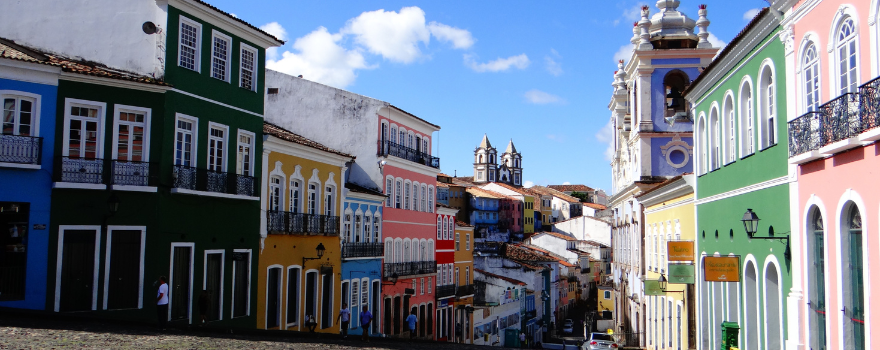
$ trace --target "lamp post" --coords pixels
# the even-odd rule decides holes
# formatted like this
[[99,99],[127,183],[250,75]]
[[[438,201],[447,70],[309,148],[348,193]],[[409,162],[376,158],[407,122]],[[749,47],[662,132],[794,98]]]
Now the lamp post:
[[664,274],[660,274],[660,277],[658,281],[659,285],[661,291],[665,293],[682,293],[682,297],[683,297],[685,292],[683,291],[671,291],[667,290],[668,282],[668,281]]
[[754,235],[758,230],[758,224],[760,220],[756,213],[749,208],[744,214],[742,220],[744,228],[750,239],[764,239],[784,241],[786,247],[783,254],[787,261],[791,259],[791,253],[789,244],[790,242],[790,236],[776,236],[771,226],[767,237],[760,237]]
[[320,244],[316,247],[317,258],[311,258],[303,257],[302,260],[303,258],[302,266],[305,266],[306,261],[311,260],[318,260],[322,258],[325,251],[325,248],[322,243],[318,243]]

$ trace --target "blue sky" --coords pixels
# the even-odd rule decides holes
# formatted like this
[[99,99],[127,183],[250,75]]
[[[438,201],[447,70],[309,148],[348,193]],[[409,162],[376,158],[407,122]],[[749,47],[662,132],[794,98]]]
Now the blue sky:
[[[485,132],[501,154],[511,138],[523,156],[524,182],[538,184],[580,183],[608,191],[610,187],[608,108],[617,58],[627,51],[633,22],[639,19],[639,5],[649,3],[652,14],[656,12],[655,1],[559,1],[555,2],[497,1],[352,1],[208,0],[211,4],[287,40],[287,44],[271,52],[267,67],[389,102],[442,127],[434,136],[434,154],[440,156],[443,173],[472,176],[473,151]],[[707,3],[711,37],[720,46],[731,40],[766,2],[759,0],[725,1],[682,1],[679,9],[695,20],[699,3]]]

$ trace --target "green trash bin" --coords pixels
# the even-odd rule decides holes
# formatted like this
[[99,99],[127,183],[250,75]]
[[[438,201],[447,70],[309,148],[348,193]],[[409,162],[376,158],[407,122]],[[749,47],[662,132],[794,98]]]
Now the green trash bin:
[[738,341],[738,335],[740,327],[736,322],[722,322],[721,326],[722,336],[721,350],[729,350],[732,348],[739,348]]

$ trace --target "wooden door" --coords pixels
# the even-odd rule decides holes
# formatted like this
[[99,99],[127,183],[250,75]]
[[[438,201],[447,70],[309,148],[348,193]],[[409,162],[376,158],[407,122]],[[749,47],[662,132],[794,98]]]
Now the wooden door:
[[223,261],[222,259],[223,255],[219,253],[211,253],[206,255],[205,288],[208,292],[209,300],[209,306],[207,316],[207,320],[217,320],[221,319],[221,314],[222,276],[223,271],[222,268]]
[[171,297],[170,301],[171,315],[171,320],[184,319],[189,319],[191,307],[190,293],[191,287],[191,265],[192,247],[173,247],[173,259],[172,274],[170,286],[171,289],[169,293]]
[[108,278],[108,292],[107,309],[127,309],[140,307],[140,288],[142,277],[140,268],[142,232],[138,230],[113,230],[110,239],[110,262]]
[[62,254],[60,300],[60,312],[92,310],[95,290],[94,280],[95,266],[95,249],[97,232],[92,230],[69,230],[64,232]]

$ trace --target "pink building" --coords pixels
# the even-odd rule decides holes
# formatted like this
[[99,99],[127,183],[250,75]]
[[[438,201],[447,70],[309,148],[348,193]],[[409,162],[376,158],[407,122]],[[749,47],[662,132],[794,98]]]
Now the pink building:
[[795,91],[788,98],[788,131],[790,164],[798,166],[796,182],[791,181],[792,205],[792,283],[788,319],[787,349],[803,348],[822,349],[874,349],[880,347],[880,338],[874,339],[873,334],[880,334],[879,312],[880,288],[873,292],[872,284],[880,282],[880,270],[868,268],[880,264],[880,242],[876,225],[880,224],[880,190],[875,177],[880,170],[880,148],[874,141],[880,138],[878,107],[878,55],[880,26],[876,22],[880,7],[877,0],[825,1],[802,0],[798,1],[776,1],[774,7],[785,12],[780,38],[786,43],[787,77],[788,91]]
[[388,197],[383,213],[383,234],[385,245],[385,256],[383,270],[383,325],[382,332],[390,336],[409,336],[406,319],[409,314],[414,314],[419,318],[416,326],[417,338],[433,339],[435,300],[434,293],[437,274],[437,262],[435,256],[435,236],[437,215],[435,211],[435,189],[436,177],[439,172],[439,158],[430,156],[432,132],[439,131],[440,127],[393,106],[389,106],[379,110],[378,141],[378,151],[384,179],[384,192]]

